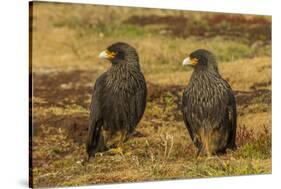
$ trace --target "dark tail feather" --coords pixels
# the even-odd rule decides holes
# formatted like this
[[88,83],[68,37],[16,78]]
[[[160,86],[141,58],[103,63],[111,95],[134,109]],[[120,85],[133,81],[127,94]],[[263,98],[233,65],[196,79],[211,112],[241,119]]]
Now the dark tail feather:
[[95,122],[94,123],[93,121],[89,127],[88,136],[87,145],[86,143],[86,148],[88,156],[88,162],[90,159],[90,157],[94,155],[99,149],[99,144],[101,135],[102,121],[103,120],[99,120]]
[[235,101],[233,105],[230,109],[231,113],[230,111],[230,123],[229,123],[231,126],[230,136],[228,142],[228,147],[233,150],[236,150],[237,149],[236,142],[236,135],[237,121],[237,117],[236,106]]

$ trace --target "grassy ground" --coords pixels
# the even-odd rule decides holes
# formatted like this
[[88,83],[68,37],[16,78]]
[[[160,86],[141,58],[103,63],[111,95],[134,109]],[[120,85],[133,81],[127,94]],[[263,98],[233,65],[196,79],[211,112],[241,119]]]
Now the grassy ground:
[[[98,6],[43,3],[35,3],[33,7],[32,26],[32,63],[33,85],[33,134],[32,149],[33,183],[35,187],[56,186],[83,185],[87,184],[189,178],[271,173],[271,18],[262,16],[219,14],[147,9],[113,8]],[[101,62],[97,57],[100,51],[116,41],[125,41],[135,46],[140,56],[141,66],[147,80],[148,92],[148,104],[143,118],[137,128],[139,134],[129,139],[125,144],[126,155],[99,154],[87,164],[82,161],[85,156],[85,142],[87,131],[91,90],[96,78],[111,65],[107,62]],[[231,85],[236,95],[238,107],[238,134],[237,138],[238,150],[216,158],[209,159],[202,157],[195,160],[195,151],[183,122],[180,110],[182,93],[193,70],[181,66],[182,59],[197,48],[206,48],[215,53],[219,62],[219,68],[222,75]]]

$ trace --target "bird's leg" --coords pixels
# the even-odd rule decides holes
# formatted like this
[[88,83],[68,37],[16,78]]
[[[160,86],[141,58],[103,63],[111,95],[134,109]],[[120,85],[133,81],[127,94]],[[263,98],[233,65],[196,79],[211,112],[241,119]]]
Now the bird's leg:
[[91,155],[87,155],[89,156],[85,158],[85,161],[88,162],[90,161]]
[[204,148],[202,143],[200,141],[200,144],[196,138],[196,140],[197,146],[196,144],[197,148],[196,159],[198,159],[203,149]]
[[196,158],[197,160],[199,158],[202,148],[203,147],[201,147],[197,149]]
[[125,132],[122,132],[122,131],[116,134],[116,140],[114,140],[118,143],[117,144],[115,148],[111,148],[109,151],[110,153],[117,154],[121,154],[119,155],[124,156],[123,144],[125,140],[126,134],[125,136]]

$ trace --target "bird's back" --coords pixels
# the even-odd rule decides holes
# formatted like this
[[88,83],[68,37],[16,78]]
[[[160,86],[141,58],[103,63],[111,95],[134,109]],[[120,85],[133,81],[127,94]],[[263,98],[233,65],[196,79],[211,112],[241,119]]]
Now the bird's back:
[[207,153],[211,154],[223,151],[228,147],[235,146],[236,120],[236,107],[235,100],[229,85],[225,80],[223,80],[219,74],[205,73],[197,73],[193,75],[188,86],[183,95],[183,114],[185,123],[193,141],[198,148],[200,149],[202,145],[206,148]]
[[231,89],[225,80],[221,79],[220,75],[209,73],[203,72],[199,73],[193,74],[189,84],[187,88],[184,93],[183,100],[183,107],[187,113],[186,117],[189,123],[195,127],[199,127],[203,126],[210,127],[217,127],[223,120],[225,116],[227,107],[229,103],[230,99]]
[[183,119],[193,142],[198,149],[198,153],[199,155],[202,149],[209,155],[215,154],[220,152],[224,152],[228,148],[235,148],[236,118],[236,105],[234,96],[230,86],[221,76],[218,69],[216,60],[214,56],[211,52],[204,49],[198,49],[190,54],[183,62],[183,64],[192,66],[194,70],[187,88],[184,92],[182,101],[183,105]]
[[106,130],[108,126],[113,130],[118,131],[118,130],[126,128],[127,131],[131,131],[137,124],[140,120],[144,112],[146,104],[146,85],[144,77],[139,70],[127,70],[125,75],[123,69],[122,75],[115,71],[113,76],[111,72],[107,72],[106,79],[101,100],[101,106],[102,116],[105,122],[104,127]]

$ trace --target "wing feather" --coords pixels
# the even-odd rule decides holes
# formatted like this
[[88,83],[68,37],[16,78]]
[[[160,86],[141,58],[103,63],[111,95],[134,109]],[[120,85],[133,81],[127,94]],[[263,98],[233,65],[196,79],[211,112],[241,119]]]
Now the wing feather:
[[93,89],[91,102],[90,107],[90,116],[88,132],[88,136],[86,144],[86,149],[89,157],[98,150],[100,139],[101,128],[103,124],[102,112],[101,99],[103,94],[103,90],[105,82],[105,79],[106,75],[104,74],[97,79]]

